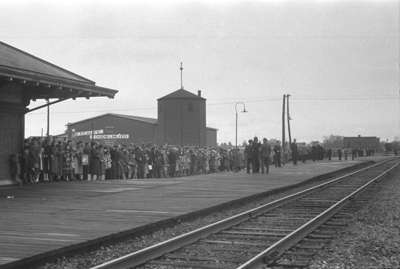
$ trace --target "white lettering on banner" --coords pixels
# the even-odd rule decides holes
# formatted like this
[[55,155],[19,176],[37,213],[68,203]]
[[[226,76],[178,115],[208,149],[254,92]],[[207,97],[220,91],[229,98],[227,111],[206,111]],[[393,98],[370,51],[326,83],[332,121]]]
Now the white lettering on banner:
[[129,139],[129,134],[96,134],[92,137],[95,139]]
[[81,136],[87,136],[85,135],[91,136],[93,132],[94,135],[101,134],[103,134],[105,130],[101,129],[99,130],[81,131],[75,132],[71,135],[74,137]]

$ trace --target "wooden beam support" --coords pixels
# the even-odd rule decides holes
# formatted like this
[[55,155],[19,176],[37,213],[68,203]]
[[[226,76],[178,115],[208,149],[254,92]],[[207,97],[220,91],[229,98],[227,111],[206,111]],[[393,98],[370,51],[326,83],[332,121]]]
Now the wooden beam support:
[[66,100],[70,98],[61,98],[55,101],[49,102],[43,105],[30,109],[29,109],[24,113],[28,113],[42,108],[58,103]]

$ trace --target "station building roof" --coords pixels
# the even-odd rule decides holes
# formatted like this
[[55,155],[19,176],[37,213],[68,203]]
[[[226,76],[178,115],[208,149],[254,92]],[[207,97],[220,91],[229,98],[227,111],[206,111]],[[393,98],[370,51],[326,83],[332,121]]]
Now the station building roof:
[[123,118],[127,119],[132,120],[138,121],[150,124],[156,124],[158,123],[157,119],[153,118],[151,118],[136,116],[120,114],[110,113],[106,113],[93,117],[89,118],[79,121],[71,123],[68,123],[68,125],[73,125],[87,121],[88,121],[103,117],[108,116]]
[[179,89],[175,91],[160,98],[158,98],[158,100],[173,99],[196,99],[205,100],[205,98],[203,98],[200,96],[192,93],[184,89]]
[[143,117],[130,115],[118,114],[113,113],[109,113],[110,115],[123,118],[139,121],[140,121],[152,124],[157,124],[158,122],[158,120],[154,118]]
[[0,77],[9,81],[20,81],[24,86],[24,90],[28,91],[31,99],[64,98],[68,98],[104,96],[113,98],[117,91],[108,88],[97,86],[94,81],[88,79],[51,63],[12,46],[0,41]]

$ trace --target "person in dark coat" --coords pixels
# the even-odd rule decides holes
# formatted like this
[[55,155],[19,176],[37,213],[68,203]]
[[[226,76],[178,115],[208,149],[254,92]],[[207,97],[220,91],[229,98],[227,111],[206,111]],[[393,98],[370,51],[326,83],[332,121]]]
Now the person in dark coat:
[[269,144],[267,139],[265,138],[263,139],[263,143],[261,146],[261,171],[263,174],[266,170],[267,175],[269,172],[270,159],[271,151],[271,147]]
[[119,174],[120,168],[119,163],[120,159],[120,155],[118,151],[118,147],[117,145],[113,145],[115,146],[110,150],[111,160],[111,172],[110,172],[112,180],[113,179],[119,179],[120,177],[120,172]]
[[33,177],[32,167],[31,158],[28,156],[30,155],[28,147],[25,147],[22,155],[23,173],[23,183],[33,183],[32,179]]
[[145,156],[143,151],[140,147],[136,147],[135,152],[135,158],[137,165],[137,178],[142,179],[144,178],[145,166],[145,161],[146,163]]
[[168,155],[169,171],[169,176],[174,178],[176,170],[176,166],[177,158],[178,158],[177,153],[175,149],[171,149]]
[[248,144],[246,146],[244,150],[244,152],[246,163],[247,172],[248,174],[250,173],[250,169],[254,169],[252,157],[252,148],[253,140],[249,139],[251,140],[248,140]]
[[339,161],[343,160],[342,159],[342,149],[339,148],[337,151]]
[[296,139],[294,139],[294,140],[291,144],[291,146],[290,144],[291,150],[292,160],[294,165],[297,165],[298,155],[298,149],[296,141]]
[[311,158],[314,163],[316,161],[318,157],[316,156],[318,155],[317,150],[317,148],[314,144],[311,148]]
[[260,171],[260,146],[261,146],[259,142],[257,137],[254,137],[251,152],[252,156],[253,168],[253,173],[259,173]]
[[329,162],[331,160],[332,156],[332,150],[330,147],[327,151],[327,155]]
[[274,153],[274,163],[275,167],[281,167],[282,163],[281,165],[281,147],[279,142],[277,142],[274,147],[273,149]]
[[39,182],[40,168],[40,161],[41,147],[38,141],[34,139],[29,148],[29,154],[30,162],[28,162],[32,165],[31,170],[32,168],[32,174],[33,178],[32,178],[35,183]]
[[54,140],[51,142],[50,149],[49,157],[50,161],[50,168],[49,175],[50,181],[53,181],[57,179],[58,164],[57,155],[57,146]]
[[162,174],[163,162],[163,157],[160,151],[160,150],[156,149],[158,150],[154,150],[154,169],[153,167],[154,173],[154,177],[156,178],[160,178]]
[[117,178],[120,179],[126,179],[126,174],[127,168],[126,170],[127,163],[127,159],[126,150],[120,145],[118,145],[117,150],[117,161],[118,171]]

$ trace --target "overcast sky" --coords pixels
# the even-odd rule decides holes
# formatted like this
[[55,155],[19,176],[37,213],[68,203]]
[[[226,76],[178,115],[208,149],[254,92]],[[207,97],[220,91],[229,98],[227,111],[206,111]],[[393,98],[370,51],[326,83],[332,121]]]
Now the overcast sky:
[[[249,112],[239,115],[239,142],[255,135],[272,138],[281,136],[281,100],[284,93],[290,93],[292,135],[299,141],[321,140],[323,136],[333,134],[351,136],[360,134],[378,136],[385,140],[400,134],[399,57],[399,1],[189,1],[49,1],[39,0],[34,1],[2,1],[0,5],[1,15],[0,19],[1,39],[5,42],[95,81],[97,85],[120,90],[115,99],[97,98],[64,102],[51,107],[51,134],[57,134],[65,131],[65,124],[109,112],[142,116],[157,117],[156,99],[179,88],[179,62],[184,62],[184,88],[195,93],[200,89],[207,100],[207,126],[218,128],[218,142],[235,141],[235,101],[244,101]],[[46,131],[46,111],[43,109],[26,115],[26,136],[40,135],[42,127]]]

